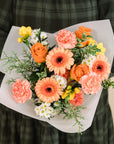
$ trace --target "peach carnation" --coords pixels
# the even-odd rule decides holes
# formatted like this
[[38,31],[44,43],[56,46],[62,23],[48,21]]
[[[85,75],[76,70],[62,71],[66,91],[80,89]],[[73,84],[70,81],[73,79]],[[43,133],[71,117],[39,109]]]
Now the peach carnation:
[[60,74],[65,74],[67,68],[69,71],[71,66],[72,65],[74,64],[74,59],[72,58],[73,54],[71,51],[67,50],[66,50],[63,48],[56,48],[58,47],[55,48],[50,51],[49,52],[46,58],[46,64],[49,69],[49,71],[54,71],[54,73],[59,75]]
[[13,97],[16,101],[16,102],[20,103],[24,103],[26,100],[31,99],[32,93],[31,89],[29,88],[31,87],[30,83],[26,80],[21,81],[20,79],[17,79],[15,83],[13,84],[12,89]]
[[84,92],[80,89],[79,93],[75,93],[75,95],[73,99],[69,101],[71,102],[70,103],[74,105],[75,106],[81,106],[84,101],[84,96],[83,98]]
[[93,63],[92,67],[92,71],[99,75],[102,80],[107,79],[111,69],[110,66],[109,62],[107,61],[107,57],[106,57],[103,55],[97,55],[97,56],[94,62]]
[[92,72],[88,73],[88,74],[83,76],[80,80],[80,84],[82,85],[82,90],[83,88],[84,93],[89,94],[95,94],[99,91],[101,87],[101,83],[102,81],[100,77],[100,76],[93,72]]
[[70,31],[68,31],[64,29],[62,30],[60,30],[57,35],[57,37],[55,34],[56,40],[57,42],[59,47],[64,47],[62,48],[70,49],[74,48],[77,42],[75,34],[74,34]]
[[40,100],[42,100],[43,102],[47,102],[51,103],[51,102],[59,100],[60,96],[61,94],[62,96],[62,88],[59,83],[58,81],[51,77],[51,78],[48,77],[41,80],[38,80],[37,84],[36,82],[35,91],[38,98],[39,96]]
[[81,77],[89,72],[89,66],[85,64],[76,65],[76,63],[72,68],[70,73],[71,77],[77,81],[79,81]]

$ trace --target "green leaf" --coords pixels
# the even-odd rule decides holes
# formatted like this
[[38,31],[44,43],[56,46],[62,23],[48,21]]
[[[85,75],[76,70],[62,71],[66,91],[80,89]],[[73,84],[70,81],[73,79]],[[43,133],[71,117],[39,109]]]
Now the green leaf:
[[88,35],[86,36],[92,38],[92,36],[90,35]]
[[82,38],[85,39],[86,37],[86,33],[85,31],[82,35]]
[[38,73],[37,71],[36,75],[40,78],[38,79],[41,80],[46,77],[47,77],[47,74],[44,72]]
[[81,47],[84,46],[80,43],[77,43],[76,46],[77,47]]
[[81,42],[81,39],[77,38],[77,42]]

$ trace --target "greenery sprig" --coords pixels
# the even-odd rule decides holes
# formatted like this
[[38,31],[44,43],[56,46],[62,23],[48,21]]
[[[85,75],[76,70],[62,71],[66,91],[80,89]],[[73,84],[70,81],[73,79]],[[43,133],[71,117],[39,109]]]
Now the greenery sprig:
[[97,52],[101,52],[101,51],[99,48],[98,49],[96,44],[93,45],[91,44],[83,48],[77,48],[77,47],[70,50],[73,52],[73,58],[75,59],[75,63],[81,63],[83,59],[87,58],[88,56],[89,58],[89,55],[97,56],[96,55]]
[[74,126],[75,125],[77,124],[79,128],[79,130],[80,134],[83,129],[83,126],[80,121],[81,120],[83,120],[85,118],[81,116],[81,110],[86,108],[82,106],[75,107],[77,106],[75,106],[70,103],[68,103],[70,102],[66,100],[65,104],[63,100],[63,102],[61,101],[57,107],[56,105],[55,109],[58,111],[58,115],[63,114],[64,114],[64,119],[67,119],[65,118],[70,119],[74,118],[75,120]]
[[107,89],[111,87],[114,88],[114,81],[111,81],[111,79],[106,79],[102,82],[101,86],[102,85],[104,89]]

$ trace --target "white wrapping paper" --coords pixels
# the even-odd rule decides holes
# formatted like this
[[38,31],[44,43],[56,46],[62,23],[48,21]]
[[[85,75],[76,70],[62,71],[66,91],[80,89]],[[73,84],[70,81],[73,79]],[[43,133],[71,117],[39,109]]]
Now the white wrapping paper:
[[[74,119],[66,120],[68,119],[63,119],[63,115],[57,116],[49,120],[45,118],[41,118],[37,116],[36,115],[34,111],[34,105],[32,101],[27,101],[23,104],[19,104],[15,102],[16,101],[12,98],[11,87],[11,86],[6,84],[6,81],[12,77],[14,77],[19,78],[20,76],[14,73],[9,74],[5,72],[5,67],[2,66],[2,64],[4,63],[0,62],[0,71],[4,72],[6,74],[2,82],[0,90],[0,103],[18,112],[30,117],[34,118],[38,120],[46,121],[47,122],[59,130],[68,133],[74,133],[79,132],[78,125],[73,126],[75,122],[75,120]],[[114,54],[114,38],[113,33],[110,22],[109,20],[103,20],[99,21],[95,21],[77,24],[64,29],[66,29],[69,30],[73,32],[78,29],[79,26],[85,26],[92,29],[92,33],[93,39],[95,39],[98,43],[101,42],[102,42],[104,47],[106,48],[106,53],[104,54],[108,57],[108,61],[112,64],[112,62]],[[83,125],[83,131],[87,130],[91,125],[93,120],[94,116],[99,100],[102,90],[102,88],[96,95],[88,96],[86,94],[85,98],[85,102],[82,104],[87,108],[81,111],[81,115],[85,118],[84,120],[80,120]],[[12,55],[12,51],[16,52],[19,57],[21,56],[23,44],[20,44],[17,42],[19,27],[12,26],[12,27],[5,43],[3,51],[5,51],[8,55]],[[56,33],[50,34],[52,33],[48,33],[48,39],[51,47],[54,44],[56,44],[56,41],[54,36]],[[1,58],[5,58],[4,57],[3,53]]]

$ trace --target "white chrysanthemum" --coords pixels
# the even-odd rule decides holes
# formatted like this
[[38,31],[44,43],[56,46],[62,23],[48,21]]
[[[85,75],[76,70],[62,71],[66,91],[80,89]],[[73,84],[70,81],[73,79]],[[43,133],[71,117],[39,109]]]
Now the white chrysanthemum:
[[39,115],[40,110],[40,106],[36,106],[34,110],[35,110],[36,115]]
[[50,106],[50,103],[42,103],[42,106],[46,108]]
[[49,44],[48,43],[45,39],[45,41],[42,41],[41,44],[45,46]]
[[86,64],[91,68],[94,60],[96,59],[96,56],[90,55],[89,56],[89,57],[84,59],[82,62],[82,64]]
[[54,102],[54,106],[57,106],[55,107],[59,106],[59,101],[55,101],[57,102]]
[[42,117],[49,118],[54,116],[55,114],[56,116],[56,112],[50,105],[50,103],[43,103],[39,106],[36,106],[35,109],[36,115]]
[[32,29],[31,40],[30,38],[30,43],[35,44],[37,42],[38,42],[39,39],[38,38],[37,34],[39,33],[40,29],[34,29],[33,31]]
[[52,107],[48,107],[47,110],[48,113],[51,114],[52,114],[52,113],[54,109]]
[[63,89],[65,89],[67,85],[67,81],[64,77],[57,75],[53,75],[52,77],[56,79],[59,83]]
[[52,111],[52,116],[55,116],[57,114],[55,110]]
[[44,116],[46,118],[50,118],[51,117],[49,113],[46,112]]
[[46,112],[44,108],[42,108],[41,110],[40,108],[39,116],[44,117]]
[[41,32],[40,36],[41,38],[42,39],[43,39],[47,38],[47,34],[45,32]]
[[31,37],[34,37],[39,33],[40,29],[41,28],[32,30],[32,34]]
[[33,37],[35,38],[31,38],[30,42],[31,44],[35,44],[38,40],[38,37]]
[[51,107],[50,106],[47,110],[48,113],[52,116],[56,115],[56,111]]

